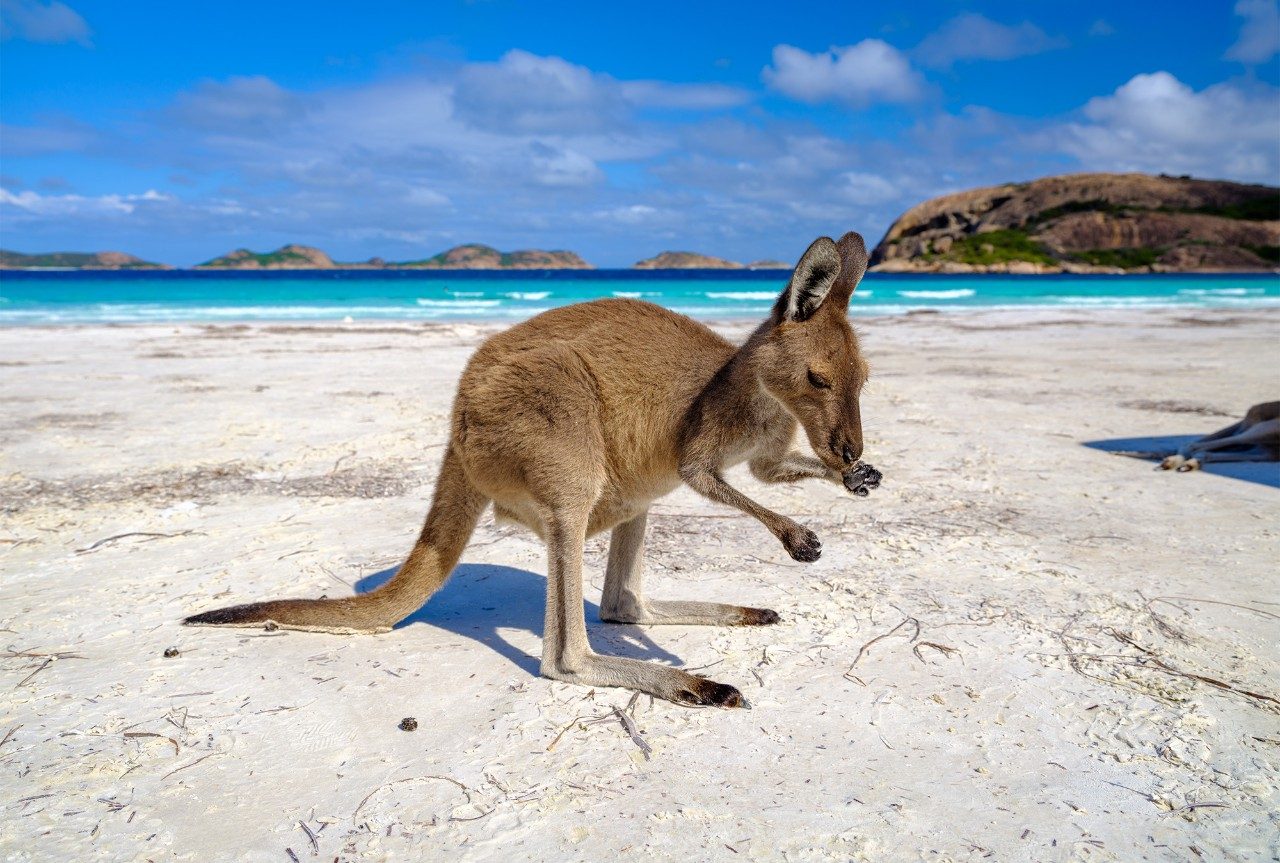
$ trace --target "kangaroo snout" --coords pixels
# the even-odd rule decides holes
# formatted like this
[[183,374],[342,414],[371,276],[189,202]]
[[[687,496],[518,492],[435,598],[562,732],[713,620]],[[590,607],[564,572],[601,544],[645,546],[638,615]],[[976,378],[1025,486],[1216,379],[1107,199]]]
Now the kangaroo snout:
[[861,440],[852,440],[838,437],[833,435],[830,445],[831,451],[836,457],[841,459],[846,466],[852,466],[862,457],[863,447]]

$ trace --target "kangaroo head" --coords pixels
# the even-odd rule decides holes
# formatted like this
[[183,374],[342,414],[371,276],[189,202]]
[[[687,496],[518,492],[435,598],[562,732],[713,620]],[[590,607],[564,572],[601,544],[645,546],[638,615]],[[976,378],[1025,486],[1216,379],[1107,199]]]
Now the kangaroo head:
[[847,308],[852,293],[865,272],[868,258],[863,237],[850,231],[837,243],[824,236],[813,242],[798,263],[788,285],[775,304],[771,318],[761,330],[762,339],[756,351],[759,379],[765,390],[784,405],[801,423],[815,453],[829,466],[844,473],[862,457],[863,443],[859,398],[869,370],[860,353],[858,341],[847,319]]

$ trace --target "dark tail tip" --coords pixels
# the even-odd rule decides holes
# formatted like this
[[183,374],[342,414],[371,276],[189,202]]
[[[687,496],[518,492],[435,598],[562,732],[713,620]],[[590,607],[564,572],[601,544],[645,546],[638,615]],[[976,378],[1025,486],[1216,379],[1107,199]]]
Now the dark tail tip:
[[264,612],[263,604],[244,604],[214,610],[187,617],[183,621],[183,625],[243,625],[264,622],[268,619]]

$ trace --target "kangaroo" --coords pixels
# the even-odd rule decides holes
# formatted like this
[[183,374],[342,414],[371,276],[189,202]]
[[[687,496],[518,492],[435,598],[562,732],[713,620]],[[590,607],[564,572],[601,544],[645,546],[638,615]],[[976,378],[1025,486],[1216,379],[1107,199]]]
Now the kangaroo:
[[[606,299],[552,309],[491,337],[478,348],[461,376],[452,412],[451,434],[428,515],[415,545],[393,579],[375,591],[347,598],[268,601],[209,611],[184,620],[193,625],[265,626],[338,633],[386,632],[439,589],[455,566],[484,509],[492,502],[497,519],[524,525],[546,542],[549,558],[541,675],[585,685],[626,687],[683,704],[748,707],[739,689],[657,663],[594,654],[587,640],[583,604],[583,548],[587,536],[612,530],[600,614],[602,621],[634,624],[765,625],[779,622],[775,611],[721,603],[648,599],[642,587],[642,553],[647,511],[652,502],[685,483],[702,495],[751,515],[771,531],[794,560],[817,561],[822,546],[816,533],[752,500],[723,479],[722,470],[743,461],[765,483],[787,483],[809,478],[832,481],[863,497],[880,484],[881,472],[860,461],[863,450],[859,397],[869,372],[847,318],[847,305],[868,264],[863,237],[850,231],[838,243],[819,237],[804,253],[769,316],[739,348],[696,321],[653,304],[627,299]],[[816,458],[790,450],[798,426],[802,427]]]
[[1200,469],[1203,464],[1246,461],[1280,461],[1280,401],[1257,404],[1249,408],[1243,419],[1236,423],[1188,443],[1176,453],[1165,456],[1159,466],[1161,470],[1175,469],[1181,473]]

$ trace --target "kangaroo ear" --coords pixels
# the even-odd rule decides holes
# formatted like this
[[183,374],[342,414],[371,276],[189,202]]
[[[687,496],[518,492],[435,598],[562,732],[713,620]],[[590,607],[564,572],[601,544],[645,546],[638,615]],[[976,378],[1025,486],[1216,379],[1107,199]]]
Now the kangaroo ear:
[[786,288],[779,298],[774,310],[780,320],[794,322],[804,321],[813,315],[826,298],[840,272],[840,258],[835,242],[828,237],[820,237],[811,244],[799,261]]
[[863,237],[856,232],[851,231],[842,236],[836,245],[840,261],[839,274],[829,294],[828,302],[839,302],[846,308],[853,293],[865,273],[868,262],[868,255]]

